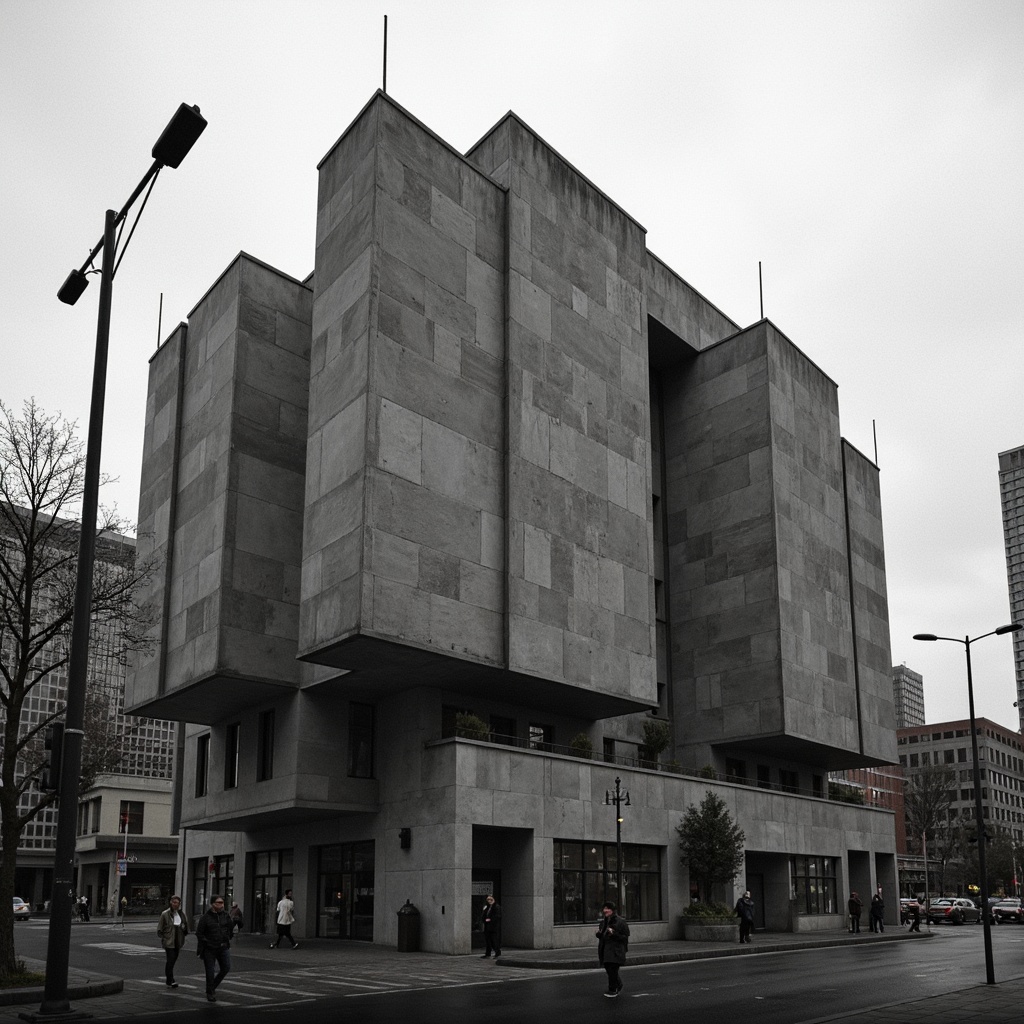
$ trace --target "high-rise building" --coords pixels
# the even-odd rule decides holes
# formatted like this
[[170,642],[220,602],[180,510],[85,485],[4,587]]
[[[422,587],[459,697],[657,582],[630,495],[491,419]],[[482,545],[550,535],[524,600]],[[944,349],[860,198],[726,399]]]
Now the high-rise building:
[[[302,932],[396,944],[398,907],[414,903],[424,949],[463,954],[475,943],[483,893],[499,898],[506,944],[541,948],[589,943],[602,901],[620,903],[638,940],[673,936],[695,887],[679,858],[676,825],[710,791],[720,795],[747,836],[739,889],[751,888],[765,928],[843,929],[846,891],[884,888],[897,906],[893,811],[829,799],[829,770],[895,764],[896,748],[878,468],[840,435],[836,384],[769,320],[742,329],[647,249],[645,229],[511,112],[463,155],[382,93],[376,94],[320,162],[314,273],[300,280],[239,254],[151,360],[139,533],[161,558],[150,598],[159,614],[156,649],[136,662],[128,684],[131,711],[188,722],[180,791],[188,844],[182,888],[191,907],[230,885],[254,929],[273,928],[271,910],[284,888],[294,889]],[[622,809],[622,890],[619,886],[614,793],[619,784],[632,798]]]
[[[176,723],[124,714],[125,667],[115,621],[99,621],[90,647],[87,683],[87,743],[96,740],[120,752],[121,758],[115,769],[133,791],[135,804],[146,799],[140,795],[151,781],[155,792],[162,792],[172,777]],[[43,809],[23,829],[16,854],[16,893],[35,907],[41,907],[51,896],[58,807],[52,805]],[[19,735],[25,735],[65,706],[67,690],[67,665],[60,665],[35,684],[21,712]],[[158,876],[148,869],[156,866],[161,882],[171,883],[175,858],[172,850],[169,860],[162,856],[158,866],[148,856],[135,857],[123,886],[136,882],[141,889],[151,889]],[[97,541],[96,562],[119,567],[127,556],[133,557],[135,539],[107,532]],[[16,578],[22,558],[20,546],[3,526],[5,519],[0,516],[0,539],[6,564],[14,566]],[[103,910],[109,894],[109,884],[81,880],[80,894],[89,894],[93,908]],[[13,663],[15,634],[0,623],[0,640],[6,665]],[[18,805],[21,814],[38,802],[42,793],[33,780],[22,795]],[[66,640],[61,635],[39,653],[36,662],[43,665]],[[0,704],[0,727],[6,719],[6,708]],[[39,602],[51,598],[48,590],[37,595]],[[102,866],[105,872],[113,858],[105,858]],[[26,773],[19,762],[19,783]],[[5,742],[0,728],[0,746]]]
[[[1024,446],[999,453],[999,477],[1011,621],[1024,624]],[[1024,730],[1024,631],[1019,631],[1012,635],[1017,691],[1017,705],[1021,729]]]
[[892,673],[897,728],[906,728],[924,725],[926,720],[923,685],[923,677],[918,673],[910,669],[904,664],[893,666]]

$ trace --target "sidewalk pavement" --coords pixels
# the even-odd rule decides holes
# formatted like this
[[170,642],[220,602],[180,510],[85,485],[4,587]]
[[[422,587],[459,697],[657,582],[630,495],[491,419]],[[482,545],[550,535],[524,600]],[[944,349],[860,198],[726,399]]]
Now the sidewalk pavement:
[[[1024,975],[991,985],[978,985],[937,997],[905,1001],[852,1012],[839,1012],[816,1018],[812,1024],[839,1021],[850,1024],[925,1024],[950,1021],[959,1024],[1018,1024],[1024,1017]],[[755,933],[750,945],[672,941],[632,944],[627,967],[733,956],[744,956],[851,945],[863,945],[899,941],[925,941],[934,937],[929,932],[911,933],[894,928],[884,933],[836,934]],[[464,970],[466,960],[478,958],[479,953],[456,957],[433,953],[406,953],[370,943],[321,939],[302,939],[303,960],[311,964],[336,965],[341,949],[349,976],[358,978],[361,970],[406,972],[424,969],[436,975],[443,986],[446,965]],[[548,950],[507,950],[496,962],[494,967],[563,971],[598,969],[594,947]],[[91,975],[73,969],[69,970],[69,997],[75,1001],[123,992],[124,982],[119,978]],[[0,1007],[41,1002],[43,989],[0,990]],[[252,953],[266,949],[267,936],[242,933],[233,942],[240,952]],[[25,959],[30,969],[43,970],[43,962]],[[138,1013],[146,1010],[138,1004]]]

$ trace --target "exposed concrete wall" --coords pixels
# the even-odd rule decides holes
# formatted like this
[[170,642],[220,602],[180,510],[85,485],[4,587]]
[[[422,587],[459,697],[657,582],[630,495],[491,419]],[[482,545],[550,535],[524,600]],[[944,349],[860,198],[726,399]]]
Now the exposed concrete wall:
[[379,95],[321,165],[311,418],[308,469],[301,654],[345,665],[345,654],[331,650],[354,635],[376,636],[494,665],[503,664],[504,628],[504,367],[504,196],[502,190],[384,97]]
[[[147,422],[147,466],[140,506],[140,529],[163,561],[152,595],[166,613],[161,629],[162,649],[142,660],[133,673],[125,699],[135,708],[211,677],[226,675],[297,686],[301,672],[294,659],[297,625],[311,292],[303,285],[242,254],[235,260],[192,312],[189,331],[179,330],[152,360]],[[207,718],[217,702],[193,700],[187,711],[194,721]]]
[[628,695],[649,705],[656,704],[649,405],[646,329],[641,272],[645,254],[644,230],[512,114],[475,146],[469,157],[509,186],[508,355],[509,539],[509,667],[516,671],[563,680],[578,686]]
[[[855,671],[841,447],[835,384],[766,320],[749,329],[705,351],[685,368],[667,374],[664,391],[675,710],[682,763],[701,763],[709,748],[722,743],[741,745],[773,735],[808,744],[807,761],[824,764],[809,746],[860,754],[861,713]],[[870,547],[873,591],[866,591],[865,637],[876,642],[866,653],[875,669],[889,656],[884,593],[878,600],[880,540],[876,502],[871,513],[855,515],[859,551]],[[878,702],[879,677],[871,675],[870,699]],[[882,724],[881,712],[873,707],[871,722]]]
[[896,762],[896,722],[888,614],[880,490],[880,474],[877,466],[849,444],[843,442],[843,460],[851,571],[852,575],[858,683],[862,744],[865,754],[887,761]]

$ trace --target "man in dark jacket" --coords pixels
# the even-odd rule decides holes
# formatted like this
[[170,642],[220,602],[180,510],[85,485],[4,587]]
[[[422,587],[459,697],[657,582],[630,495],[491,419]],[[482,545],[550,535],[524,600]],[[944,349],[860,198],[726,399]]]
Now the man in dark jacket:
[[851,933],[860,933],[860,921],[863,903],[856,891],[851,891],[848,903],[848,909],[850,924],[849,929]]
[[501,908],[492,894],[487,894],[481,917],[482,928],[487,949],[481,958],[490,958],[493,952],[495,958],[500,957],[501,940],[500,936],[501,918]]
[[754,920],[754,902],[748,889],[737,902],[735,909],[740,924],[739,943],[751,943],[750,935]]
[[606,971],[608,978],[608,990],[604,996],[611,998],[617,997],[623,987],[619,974],[619,967],[625,964],[630,930],[627,922],[616,914],[616,909],[614,903],[606,902],[602,908],[602,917],[596,935],[599,941],[598,950],[599,961]]
[[884,918],[885,908],[882,887],[878,885],[876,893],[872,898],[870,908],[870,923],[872,932],[884,932]]
[[[210,902],[210,909],[199,918],[195,928],[198,944],[197,954],[203,959],[206,975],[206,996],[208,1001],[216,1002],[215,990],[231,969],[230,956],[230,941],[233,925],[229,916],[225,909],[223,896],[214,895]],[[214,974],[214,965],[218,966],[218,973]]]

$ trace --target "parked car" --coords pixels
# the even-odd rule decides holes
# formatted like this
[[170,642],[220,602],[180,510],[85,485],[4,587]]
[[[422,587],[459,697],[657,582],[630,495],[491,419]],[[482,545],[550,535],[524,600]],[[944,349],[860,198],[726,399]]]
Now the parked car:
[[992,915],[995,923],[1024,923],[1024,905],[1020,898],[1005,898],[992,906]]
[[941,899],[933,901],[928,913],[928,918],[931,923],[938,923],[945,922],[958,925],[966,922],[973,923],[979,921],[980,913],[978,908],[971,900],[964,898],[954,898],[950,899]]
[[31,912],[31,908],[24,900],[16,896],[13,899],[13,911],[15,920],[29,920]]

